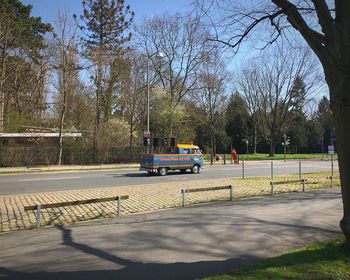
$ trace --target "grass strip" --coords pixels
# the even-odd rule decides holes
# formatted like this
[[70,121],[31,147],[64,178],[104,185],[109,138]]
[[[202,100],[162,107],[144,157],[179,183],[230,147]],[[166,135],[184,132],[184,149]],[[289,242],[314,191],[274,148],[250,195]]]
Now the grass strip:
[[231,280],[270,279],[306,279],[310,280],[317,279],[341,280],[350,279],[350,255],[345,252],[344,245],[344,239],[341,238],[329,241],[316,243],[311,243],[301,248],[273,258],[260,261],[254,265],[238,269],[229,274],[218,276],[203,278],[206,280]]

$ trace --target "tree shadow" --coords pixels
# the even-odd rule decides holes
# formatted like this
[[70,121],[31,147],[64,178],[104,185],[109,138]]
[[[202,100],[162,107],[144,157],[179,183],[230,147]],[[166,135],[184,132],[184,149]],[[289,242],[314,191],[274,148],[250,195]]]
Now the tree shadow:
[[49,272],[42,271],[40,272],[22,272],[0,267],[0,279],[30,279],[28,280],[46,279],[50,280],[57,279],[84,279],[88,280],[105,279],[160,279],[164,280],[169,279],[181,279],[185,280],[196,279],[211,275],[222,273],[229,273],[231,269],[244,265],[254,263],[258,258],[249,254],[236,258],[220,261],[203,261],[191,263],[181,262],[165,264],[157,263],[144,263],[131,261],[81,243],[75,242],[72,237],[71,230],[60,225],[56,226],[62,233],[63,240],[62,245],[68,246],[86,254],[92,255],[101,259],[114,263],[117,269],[113,270],[107,270],[71,271]]

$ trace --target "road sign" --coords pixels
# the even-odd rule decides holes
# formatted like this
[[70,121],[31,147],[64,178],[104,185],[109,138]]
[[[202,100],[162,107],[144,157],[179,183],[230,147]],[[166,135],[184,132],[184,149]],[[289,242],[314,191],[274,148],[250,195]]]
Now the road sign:
[[151,138],[151,132],[149,131],[144,131],[143,133],[143,137],[146,138]]
[[333,145],[329,145],[328,148],[328,154],[330,155],[334,155],[335,151],[334,150],[334,146]]
[[332,141],[336,141],[336,136],[335,132],[331,132],[331,139]]

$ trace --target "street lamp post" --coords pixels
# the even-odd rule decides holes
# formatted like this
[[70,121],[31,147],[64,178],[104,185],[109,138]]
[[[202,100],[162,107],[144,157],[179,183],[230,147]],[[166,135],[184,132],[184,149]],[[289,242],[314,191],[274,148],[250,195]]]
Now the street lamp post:
[[[149,67],[150,69],[149,60],[153,58],[152,57],[156,55],[159,59],[161,59],[165,56],[164,55],[162,52],[158,52],[158,51],[152,54],[148,55],[147,56],[147,67],[146,71],[147,93],[147,132],[150,133],[150,89],[149,72]],[[147,147],[147,153],[149,153],[149,144]]]
[[246,145],[246,151],[247,157],[248,159],[249,149],[249,140],[247,139],[242,139],[243,143],[244,141]]

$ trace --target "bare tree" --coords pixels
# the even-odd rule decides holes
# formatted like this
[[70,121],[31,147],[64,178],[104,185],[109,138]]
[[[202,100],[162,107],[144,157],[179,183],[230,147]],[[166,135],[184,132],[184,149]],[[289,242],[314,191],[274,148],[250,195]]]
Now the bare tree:
[[[171,111],[174,112],[175,108],[183,99],[186,96],[195,90],[198,78],[198,73],[202,60],[201,56],[207,50],[206,33],[199,18],[189,17],[185,18],[178,14],[172,15],[166,14],[148,19],[140,26],[137,28],[137,32],[141,47],[154,66],[154,70],[158,73],[162,87],[167,91],[170,96],[171,104]],[[164,56],[161,63],[161,68],[158,67],[159,63],[153,54],[162,52]],[[173,133],[174,120],[171,117],[170,130],[170,137]]]
[[215,129],[218,124],[219,118],[224,112],[225,102],[227,98],[226,94],[228,79],[228,72],[223,61],[222,60],[218,51],[202,56],[202,63],[199,70],[198,87],[198,91],[193,94],[193,97],[197,104],[204,110],[207,117],[207,121],[209,125],[211,153],[211,165],[213,162],[213,157],[216,153],[216,148]]
[[144,75],[146,62],[143,60],[147,59],[142,55],[135,52],[129,52],[127,59],[128,59],[128,68],[129,72],[125,80],[122,81],[122,98],[123,100],[119,103],[123,103],[123,114],[127,120],[129,125],[129,142],[130,154],[131,158],[134,144],[135,134],[142,129],[142,125],[144,122],[145,113],[147,109],[145,106],[145,90],[147,86],[147,83]]
[[79,68],[78,53],[76,41],[76,26],[69,19],[68,11],[58,11],[56,29],[57,35],[55,41],[57,51],[56,58],[56,64],[54,67],[57,71],[58,80],[59,104],[59,149],[57,162],[58,166],[62,164],[63,152],[63,139],[62,135],[65,125],[65,121],[68,103],[69,95],[72,96],[72,91],[76,90],[74,83],[79,73]]
[[[322,65],[330,94],[330,100],[337,136],[337,145],[343,203],[344,215],[340,222],[340,226],[346,238],[346,246],[350,252],[350,148],[348,141],[350,134],[348,127],[350,120],[350,86],[349,79],[350,57],[349,49],[350,45],[350,20],[349,16],[350,8],[350,1],[344,0],[313,0],[309,1],[303,0],[275,0],[259,2],[259,5],[243,8],[229,1],[220,1],[215,0],[207,2],[211,6],[216,5],[220,10],[218,21],[211,19],[218,31],[215,39],[236,51],[246,39],[252,35],[256,28],[264,28],[272,31],[268,33],[259,33],[269,35],[264,37],[266,46],[274,42],[283,34],[285,39],[290,34],[298,33],[317,56]],[[220,27],[226,30],[227,37],[220,35]],[[205,13],[209,16],[208,6],[204,7],[200,5]]]
[[[243,70],[242,74],[238,80],[238,87],[244,96],[256,123],[263,127],[267,128],[268,134],[268,138],[271,144],[270,156],[274,156],[275,152],[275,148],[278,143],[281,136],[285,133],[293,119],[294,114],[298,109],[302,108],[317,85],[320,81],[315,71],[317,65],[308,52],[300,50],[297,52],[278,46],[272,49],[272,52],[254,60],[250,65]],[[296,82],[306,83],[302,91],[295,91]]]

